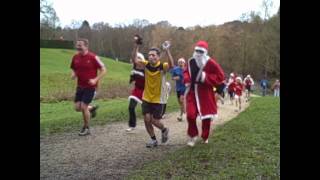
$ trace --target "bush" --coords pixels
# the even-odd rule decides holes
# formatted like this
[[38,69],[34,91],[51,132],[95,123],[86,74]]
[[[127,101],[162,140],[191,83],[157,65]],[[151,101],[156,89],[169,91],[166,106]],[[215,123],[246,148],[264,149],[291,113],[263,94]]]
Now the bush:
[[73,41],[59,40],[41,40],[40,38],[40,48],[55,48],[70,49],[74,49],[74,43]]

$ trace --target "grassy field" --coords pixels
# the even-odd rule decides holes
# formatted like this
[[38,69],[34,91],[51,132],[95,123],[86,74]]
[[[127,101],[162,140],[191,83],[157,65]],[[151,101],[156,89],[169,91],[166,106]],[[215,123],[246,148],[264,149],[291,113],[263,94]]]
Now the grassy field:
[[[77,131],[82,127],[83,123],[82,118],[82,114],[73,110],[73,102],[69,101],[63,101],[58,103],[40,103],[40,135],[49,135],[55,133]],[[99,107],[97,117],[91,120],[90,126],[103,125],[109,122],[118,121],[128,121],[128,100],[125,98],[117,98],[119,99],[105,100],[98,100],[93,103],[101,106]],[[179,107],[176,96],[172,95],[169,99],[167,107],[167,112],[178,111]],[[141,108],[141,104],[138,104],[136,113],[138,118],[142,118]]]
[[[70,74],[71,72],[70,65],[72,57],[75,53],[75,50],[56,49],[40,48],[40,102],[53,102],[63,100],[68,100],[72,99],[74,93],[76,82],[70,79]],[[121,62],[117,62],[111,59],[100,57],[105,64],[107,68],[107,75],[103,79],[100,90],[101,91],[100,96],[111,98],[120,97],[125,95],[122,94],[127,94],[130,88],[128,84],[130,72],[132,66],[129,64]],[[122,91],[106,91],[106,89],[122,89]],[[109,93],[113,92],[113,94]]]
[[210,137],[208,145],[200,144],[192,148],[186,147],[168,155],[164,160],[145,164],[142,169],[137,170],[130,175],[128,179],[154,179],[155,176],[158,179],[280,179],[280,102],[279,98],[267,97],[261,98],[253,98],[250,107],[230,122],[217,128],[214,132],[213,136]]
[[[40,48],[40,133],[43,135],[48,135],[53,133],[73,131],[78,131],[82,124],[82,117],[81,113],[75,112],[73,108],[73,101],[75,90],[76,82],[70,79],[70,65],[72,57],[76,52],[73,50]],[[117,62],[111,59],[100,57],[107,67],[107,74],[104,78],[98,90],[97,99],[94,103],[100,105],[97,117],[91,121],[91,125],[102,125],[108,122],[117,121],[128,120],[128,102],[127,98],[130,94],[129,77],[132,66],[129,64],[121,62]],[[175,95],[169,98],[168,112],[179,109]],[[139,104],[137,113],[138,117],[141,117],[141,108]]]

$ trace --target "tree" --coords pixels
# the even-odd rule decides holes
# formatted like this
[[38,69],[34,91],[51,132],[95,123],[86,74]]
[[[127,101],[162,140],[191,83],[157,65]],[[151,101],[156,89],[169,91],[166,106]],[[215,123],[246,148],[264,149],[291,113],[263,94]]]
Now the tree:
[[56,13],[56,12],[52,6],[52,4],[48,4],[45,0],[41,0],[40,3],[40,25],[46,26],[49,27],[54,28],[58,25],[59,21],[59,19]]
[[82,23],[81,27],[79,28],[78,35],[79,38],[85,38],[89,40],[90,43],[91,39],[91,29],[88,21],[84,20]]
[[273,6],[273,1],[271,0],[263,0],[262,5],[262,7],[264,11],[264,20],[265,20],[270,17],[270,12],[269,12],[270,10]]
[[54,39],[58,36],[55,33],[55,29],[58,25],[59,23],[59,19],[53,7],[52,8],[52,4],[48,4],[47,1],[43,0],[40,0],[40,39]]

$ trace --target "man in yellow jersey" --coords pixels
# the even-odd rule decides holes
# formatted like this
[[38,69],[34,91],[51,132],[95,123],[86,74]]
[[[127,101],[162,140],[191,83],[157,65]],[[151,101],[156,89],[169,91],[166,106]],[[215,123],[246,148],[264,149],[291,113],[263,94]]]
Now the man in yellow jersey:
[[[142,112],[144,116],[144,120],[146,129],[152,140],[145,145],[149,148],[156,147],[158,143],[155,135],[153,126],[154,126],[160,129],[162,133],[162,137],[161,142],[166,144],[168,137],[169,129],[162,124],[160,120],[161,120],[163,104],[166,102],[166,92],[165,90],[166,86],[166,82],[165,75],[173,65],[173,59],[169,50],[170,42],[166,41],[162,46],[166,53],[169,58],[169,63],[160,61],[160,49],[154,47],[149,50],[148,55],[148,61],[144,60],[139,60],[133,56],[133,58],[136,62],[144,66],[145,74],[145,86],[142,99]],[[140,47],[139,37],[135,36],[135,50],[133,54],[135,57]]]

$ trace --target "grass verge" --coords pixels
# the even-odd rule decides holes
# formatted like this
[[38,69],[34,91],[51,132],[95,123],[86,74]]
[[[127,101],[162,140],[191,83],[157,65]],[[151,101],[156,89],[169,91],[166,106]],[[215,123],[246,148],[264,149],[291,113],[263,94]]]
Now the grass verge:
[[279,98],[269,97],[253,98],[250,107],[226,124],[218,127],[210,138],[208,145],[198,144],[193,148],[185,147],[170,154],[163,160],[144,164],[142,168],[133,172],[127,179],[159,179],[280,179],[280,102]]

